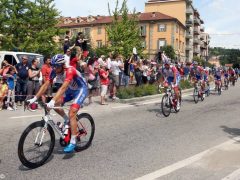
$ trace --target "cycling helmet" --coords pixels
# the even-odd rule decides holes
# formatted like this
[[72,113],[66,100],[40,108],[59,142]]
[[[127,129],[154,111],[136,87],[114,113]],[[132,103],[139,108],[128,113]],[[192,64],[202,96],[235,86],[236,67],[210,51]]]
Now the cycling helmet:
[[193,64],[194,65],[198,65],[198,62],[194,61]]
[[64,65],[66,61],[64,55],[60,54],[56,54],[58,55],[53,56],[51,60],[51,65],[53,66],[60,65]]

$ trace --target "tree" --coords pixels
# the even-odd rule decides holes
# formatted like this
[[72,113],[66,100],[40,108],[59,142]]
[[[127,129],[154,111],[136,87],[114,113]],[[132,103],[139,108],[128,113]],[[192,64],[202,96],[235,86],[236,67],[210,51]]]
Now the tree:
[[133,14],[129,15],[129,11],[127,5],[127,0],[124,0],[120,9],[118,7],[119,1],[117,0],[115,9],[112,16],[111,11],[109,6],[109,13],[113,20],[112,24],[107,27],[107,33],[109,40],[111,44],[109,48],[116,53],[122,54],[125,58],[129,57],[132,53],[133,46],[137,48],[139,55],[142,51],[142,41],[140,35],[140,29],[139,29],[137,16],[134,9]]
[[176,57],[176,55],[174,49],[171,45],[166,45],[168,46],[164,46],[160,49],[163,51],[164,51],[167,56],[171,59],[175,59]]
[[59,30],[56,26],[58,22],[57,19],[59,13],[55,7],[53,0],[35,0],[35,2],[28,0],[7,0],[3,5],[5,9],[3,15],[5,19],[1,27],[1,31],[3,35],[2,44],[2,49],[8,50],[23,51],[33,52],[45,54],[51,54],[57,52],[57,45],[54,41],[54,36],[59,35]]

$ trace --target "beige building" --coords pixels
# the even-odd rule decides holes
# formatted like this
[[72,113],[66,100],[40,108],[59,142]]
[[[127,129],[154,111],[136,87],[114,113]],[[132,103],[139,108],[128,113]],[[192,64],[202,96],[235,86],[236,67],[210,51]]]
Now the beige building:
[[[145,13],[138,13],[139,26],[140,30],[140,36],[142,37],[143,43],[144,53],[148,55],[151,58],[153,58],[162,46],[169,45],[173,46],[177,55],[180,60],[185,61],[185,26],[176,18],[163,14],[159,12],[147,12]],[[108,45],[108,39],[106,29],[107,26],[112,23],[112,17],[108,16],[90,16],[86,17],[78,17],[74,18],[68,17],[62,17],[58,26],[63,29],[70,30],[74,36],[79,32],[83,32],[88,35],[91,40],[93,47],[100,47],[104,45]]]
[[185,34],[186,34],[185,38],[186,50],[185,48],[186,59],[187,61],[191,61],[194,55],[195,56],[204,57],[208,57],[208,50],[205,50],[207,45],[207,49],[208,49],[209,41],[209,35],[207,39],[207,44],[203,42],[201,37],[206,35],[206,33],[204,33],[204,27],[202,26],[204,23],[200,16],[199,12],[193,6],[193,0],[149,0],[145,5],[145,12],[150,12],[154,11],[163,13],[170,16],[177,18],[181,23],[185,25],[186,29]]

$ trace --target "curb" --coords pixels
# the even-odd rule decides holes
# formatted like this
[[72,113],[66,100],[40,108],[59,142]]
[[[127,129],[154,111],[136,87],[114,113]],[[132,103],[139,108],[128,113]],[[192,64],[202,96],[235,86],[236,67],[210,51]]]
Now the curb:
[[[146,96],[142,97],[138,97],[129,99],[119,99],[114,101],[117,103],[122,103],[124,104],[129,103],[142,102],[140,101],[150,100],[158,98],[160,98],[164,95],[162,94],[158,94],[154,95]],[[190,92],[192,92],[194,88],[192,88],[188,89],[182,90],[182,94]]]

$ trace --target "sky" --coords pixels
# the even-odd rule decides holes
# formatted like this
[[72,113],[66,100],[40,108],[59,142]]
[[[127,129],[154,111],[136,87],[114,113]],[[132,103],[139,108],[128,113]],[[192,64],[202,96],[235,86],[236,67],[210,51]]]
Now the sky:
[[[240,0],[193,0],[194,7],[200,12],[200,15],[204,22],[205,31],[210,34],[211,40],[210,46],[215,47],[236,48],[240,49]],[[55,0],[55,4],[61,13],[62,16],[68,16],[75,17],[79,16],[98,15],[109,15],[108,10],[108,1],[112,10],[115,6],[116,0],[59,0]],[[128,0],[128,6],[130,10],[136,9],[137,12],[144,12],[144,7],[146,0]],[[119,0],[121,5],[122,0]]]

